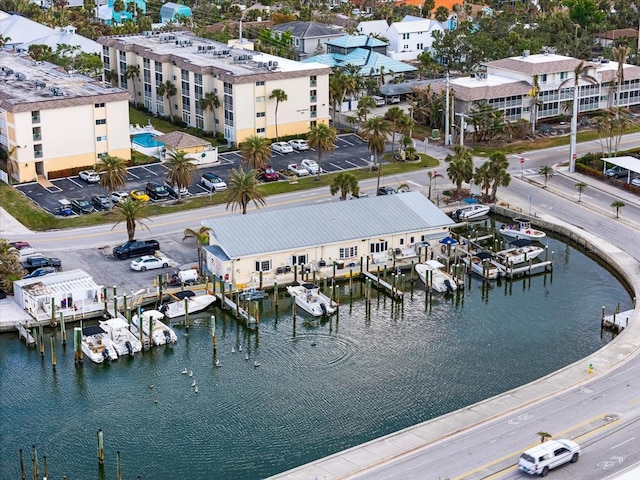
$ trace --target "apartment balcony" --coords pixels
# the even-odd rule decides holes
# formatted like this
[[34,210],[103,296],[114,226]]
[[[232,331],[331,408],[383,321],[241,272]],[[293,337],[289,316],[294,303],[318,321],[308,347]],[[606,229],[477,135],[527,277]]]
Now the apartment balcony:
[[311,111],[310,114],[311,118],[316,118],[317,116],[317,111]]
[[313,95],[311,96],[310,97],[310,102],[312,103],[316,103],[317,101],[317,96]]
[[40,123],[40,116],[35,115],[33,116],[32,117],[32,123]]
[[33,136],[33,140],[36,141],[42,140],[41,139],[41,134],[39,133],[34,133]]
[[310,80],[310,87],[317,87],[317,80]]
[[43,151],[41,150],[35,150],[34,153],[34,157],[37,158],[42,158],[43,156]]

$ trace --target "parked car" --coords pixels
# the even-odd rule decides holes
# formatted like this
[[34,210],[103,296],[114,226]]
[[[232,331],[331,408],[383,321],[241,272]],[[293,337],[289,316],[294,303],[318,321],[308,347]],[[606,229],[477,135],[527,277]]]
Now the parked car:
[[401,100],[399,96],[390,96],[386,97],[386,103],[389,104],[396,104],[400,103]]
[[384,98],[379,96],[372,96],[372,97],[374,100],[377,107],[384,106],[386,103]]
[[616,178],[624,177],[628,174],[628,170],[620,166],[615,166],[610,168],[605,171],[606,176]]
[[108,196],[104,194],[100,194],[91,196],[91,202],[96,210],[108,210],[110,206],[110,201]]
[[292,172],[298,176],[307,176],[309,175],[309,171],[307,169],[300,165],[296,164],[289,164],[287,168],[288,168],[288,170]]
[[23,277],[25,279],[34,278],[56,273],[59,271],[54,267],[43,267],[35,270]]
[[74,215],[74,213],[71,207],[71,202],[70,202],[66,199],[59,199],[58,202],[58,206],[55,211],[55,215],[64,216],[69,216]]
[[227,185],[222,178],[212,173],[204,173],[201,178],[201,182],[203,186],[212,191],[218,191],[227,189]]
[[159,257],[152,255],[146,255],[131,261],[130,268],[136,271],[143,271],[162,268],[167,268],[169,265],[169,260],[164,257]]
[[111,193],[111,198],[114,204],[116,204],[127,198],[130,195],[126,192],[122,191],[116,191]]
[[319,169],[319,167],[316,161],[310,159],[306,159],[302,161],[300,165],[304,168],[308,170],[310,174],[317,174]]
[[148,196],[154,200],[164,200],[169,198],[169,193],[165,186],[160,184],[156,182],[149,182],[146,184],[145,191]]
[[144,190],[131,190],[130,195],[134,200],[142,202],[146,202],[150,201],[150,198]]
[[[178,189],[176,189],[168,179],[165,179],[165,183],[164,185],[170,197],[174,198],[178,198]],[[180,192],[181,197],[190,196],[191,194],[187,188],[182,188],[181,187]]]
[[94,209],[93,205],[88,201],[84,199],[73,199],[70,203],[72,209],[74,213],[79,214],[84,214],[93,213]]
[[100,177],[98,173],[93,170],[84,170],[79,172],[79,178],[87,182],[88,183],[97,183],[100,181]]
[[267,165],[259,170],[258,179],[265,182],[278,181],[279,179],[279,172],[275,171],[271,165]]
[[29,257],[22,263],[22,268],[28,272],[32,272],[37,269],[45,267],[52,267],[59,271],[62,269],[61,260],[58,258],[46,257],[38,255]]
[[630,183],[635,186],[640,187],[640,177],[635,177],[637,178],[632,179]]
[[291,147],[295,150],[300,151],[309,150],[309,145],[307,141],[303,139],[295,139],[288,142]]
[[144,241],[136,240],[129,241],[119,246],[113,247],[113,256],[119,259],[125,259],[130,257],[153,254],[159,249],[159,242],[155,240],[148,240]]
[[286,142],[275,142],[271,144],[271,149],[276,152],[284,154],[293,152],[293,147]]
[[387,186],[382,186],[377,189],[377,195],[389,195],[398,193],[394,188]]
[[527,450],[520,455],[518,465],[519,470],[535,475],[546,476],[550,470],[564,464],[569,462],[574,463],[578,461],[580,453],[580,447],[576,442],[565,439],[560,439],[556,440],[550,440],[535,446]]

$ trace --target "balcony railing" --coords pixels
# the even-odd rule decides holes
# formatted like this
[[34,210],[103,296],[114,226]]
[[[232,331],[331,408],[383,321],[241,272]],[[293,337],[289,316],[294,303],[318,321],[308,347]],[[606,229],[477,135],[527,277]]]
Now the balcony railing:
[[37,158],[42,158],[43,154],[43,151],[41,150],[38,150],[34,151],[34,157]]
[[310,86],[312,87],[316,87],[317,85],[317,80],[310,80]]
[[310,114],[311,114],[311,118],[316,118],[317,116],[317,111],[311,111]]
[[310,101],[313,102],[317,102],[317,96],[313,95],[311,96],[310,97]]
[[34,133],[33,135],[33,139],[36,140],[40,140],[41,138],[41,134],[39,133]]
[[40,121],[40,117],[38,116],[32,116],[32,123],[39,123]]

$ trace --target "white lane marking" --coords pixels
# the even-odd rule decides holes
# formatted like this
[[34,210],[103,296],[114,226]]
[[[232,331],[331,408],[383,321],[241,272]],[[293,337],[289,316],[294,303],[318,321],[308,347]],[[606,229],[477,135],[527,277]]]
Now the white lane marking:
[[342,138],[339,138],[337,139],[343,142],[348,144],[349,145],[353,146],[354,144]]
[[136,179],[139,179],[140,177],[136,175],[129,170],[128,173],[128,175],[130,175]]
[[611,449],[614,449],[623,445],[636,439],[636,437],[633,437],[619,444],[612,446]]

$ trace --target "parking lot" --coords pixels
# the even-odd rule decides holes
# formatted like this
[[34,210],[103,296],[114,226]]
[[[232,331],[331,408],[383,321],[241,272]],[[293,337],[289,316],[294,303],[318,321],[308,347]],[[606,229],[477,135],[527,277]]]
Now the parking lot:
[[[96,183],[88,183],[76,176],[51,180],[52,186],[47,188],[37,183],[19,184],[15,187],[43,208],[53,214],[60,205],[60,200],[89,199],[94,195],[107,193]],[[370,165],[371,155],[367,148],[367,143],[355,134],[338,135],[335,151],[323,154],[322,171],[329,173],[366,167]],[[169,170],[161,163],[132,167],[127,170],[126,186],[122,190],[129,192],[133,190],[144,190],[146,183],[152,181],[163,184]],[[206,166],[199,169],[194,177],[194,182],[188,190],[190,195],[210,194],[210,191],[200,184],[200,176],[205,173],[212,172],[226,180],[230,169],[239,167],[242,163],[242,156],[236,151],[219,154],[220,164],[215,166]],[[298,164],[305,159],[317,160],[317,152],[311,149],[304,151],[295,151],[285,154],[272,151],[271,164],[276,171],[286,171],[289,164]]]

